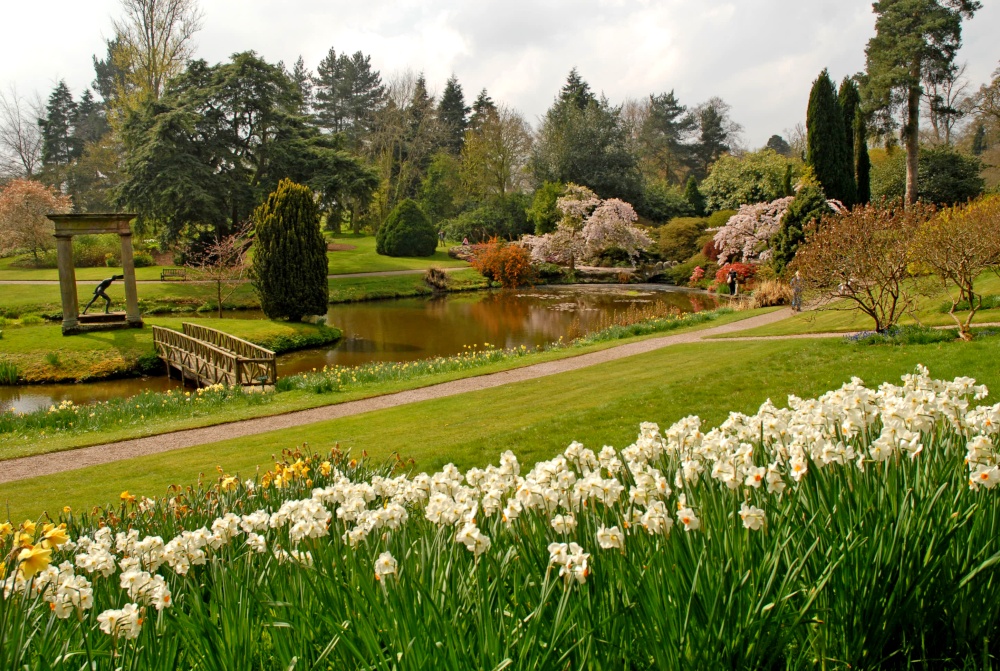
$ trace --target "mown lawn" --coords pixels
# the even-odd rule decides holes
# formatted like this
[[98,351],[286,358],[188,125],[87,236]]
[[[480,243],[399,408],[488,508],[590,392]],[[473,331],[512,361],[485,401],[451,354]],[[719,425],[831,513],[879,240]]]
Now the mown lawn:
[[857,374],[870,385],[897,379],[923,362],[937,378],[969,375],[1000,390],[1000,372],[992,363],[1000,354],[1000,338],[985,338],[976,342],[897,347],[857,346],[837,340],[793,340],[731,343],[711,342],[677,346],[573,372],[439,400],[423,402],[362,415],[13,483],[0,486],[0,502],[16,520],[69,506],[79,509],[115,500],[123,489],[140,495],[161,495],[169,484],[193,482],[201,474],[215,479],[217,466],[245,475],[269,466],[271,455],[306,442],[311,450],[325,451],[336,444],[379,461],[397,453],[414,460],[415,469],[430,470],[452,461],[463,468],[494,462],[501,451],[511,448],[525,464],[554,455],[574,439],[596,449],[607,443],[621,448],[633,441],[641,421],[655,421],[664,427],[688,414],[700,414],[709,426],[721,422],[731,410],[752,412],[769,397],[782,406],[788,394],[811,396],[835,387]]
[[424,269],[434,266],[439,267],[468,267],[468,263],[448,257],[447,247],[438,247],[433,256],[414,258],[397,258],[379,255],[375,250],[375,237],[371,235],[355,235],[347,233],[327,237],[328,241],[340,245],[351,246],[355,249],[332,251],[327,254],[329,261],[329,271],[331,275],[341,274]]
[[[423,280],[423,274],[343,278],[331,277],[329,281],[331,303],[426,295],[433,292]],[[145,314],[178,311],[203,311],[216,309],[215,287],[210,284],[183,282],[138,284],[140,307]],[[59,286],[47,284],[33,285],[0,285],[0,316],[15,318],[25,314],[61,315]],[[448,273],[449,285],[456,290],[485,288],[488,284],[476,270],[469,269]],[[228,299],[224,299],[224,308],[231,309],[259,308],[259,303],[251,285],[246,284],[239,287]],[[116,282],[107,292],[113,303],[113,309],[124,309],[124,287]],[[85,286],[78,286],[78,296],[81,311],[92,296],[92,290]],[[103,310],[104,301],[100,299],[95,304],[96,309]]]

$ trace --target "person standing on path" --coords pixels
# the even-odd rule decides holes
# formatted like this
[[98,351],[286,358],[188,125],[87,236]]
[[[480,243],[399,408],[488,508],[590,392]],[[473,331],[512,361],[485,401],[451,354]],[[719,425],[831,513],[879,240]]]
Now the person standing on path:
[[443,229],[439,229],[438,234],[439,247],[440,246],[445,246],[445,233]]
[[729,290],[731,296],[736,296],[738,289],[738,276],[735,270],[731,268],[727,275],[727,282]]
[[790,283],[793,293],[791,307],[794,312],[800,312],[802,308],[802,280],[800,271],[796,271],[796,272]]

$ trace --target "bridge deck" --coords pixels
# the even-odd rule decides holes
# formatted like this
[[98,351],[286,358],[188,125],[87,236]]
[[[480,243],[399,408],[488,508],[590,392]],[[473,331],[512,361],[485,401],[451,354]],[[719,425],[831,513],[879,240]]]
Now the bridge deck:
[[195,324],[183,323],[184,333],[153,325],[154,346],[158,356],[166,363],[169,376],[171,367],[179,371],[182,380],[189,379],[199,385],[207,385],[220,383],[230,386],[273,385],[277,377],[275,356],[274,352],[220,331]]

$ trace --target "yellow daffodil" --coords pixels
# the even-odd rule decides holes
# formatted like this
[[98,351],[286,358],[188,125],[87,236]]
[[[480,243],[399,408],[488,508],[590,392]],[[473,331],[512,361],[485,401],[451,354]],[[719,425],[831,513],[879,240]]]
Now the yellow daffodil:
[[37,573],[47,568],[51,560],[51,549],[43,548],[40,546],[34,546],[23,549],[19,554],[18,558],[20,570],[25,579],[30,579]]
[[68,541],[69,537],[66,532],[66,527],[64,523],[57,526],[53,524],[46,524],[43,528],[41,547],[48,548],[57,547]]
[[120,500],[127,503],[135,503],[136,497],[130,494],[128,490],[124,490],[120,495]]
[[36,530],[36,524],[30,520],[26,519],[21,525],[21,529],[23,533],[32,535],[33,536]]
[[0,524],[0,539],[5,538],[10,535],[14,532],[13,526],[8,522],[4,522],[6,523]]

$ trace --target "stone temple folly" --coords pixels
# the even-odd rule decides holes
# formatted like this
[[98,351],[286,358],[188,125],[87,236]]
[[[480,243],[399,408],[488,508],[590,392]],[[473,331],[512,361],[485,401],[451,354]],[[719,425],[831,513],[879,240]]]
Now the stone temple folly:
[[[139,310],[133,256],[131,221],[137,215],[121,213],[89,213],[85,214],[48,214],[48,218],[54,222],[57,247],[57,258],[63,316],[62,328],[63,336],[87,332],[128,328],[141,328],[143,323]],[[72,236],[86,234],[117,234],[121,242],[121,258],[127,311],[79,315],[79,304],[73,259]]]

